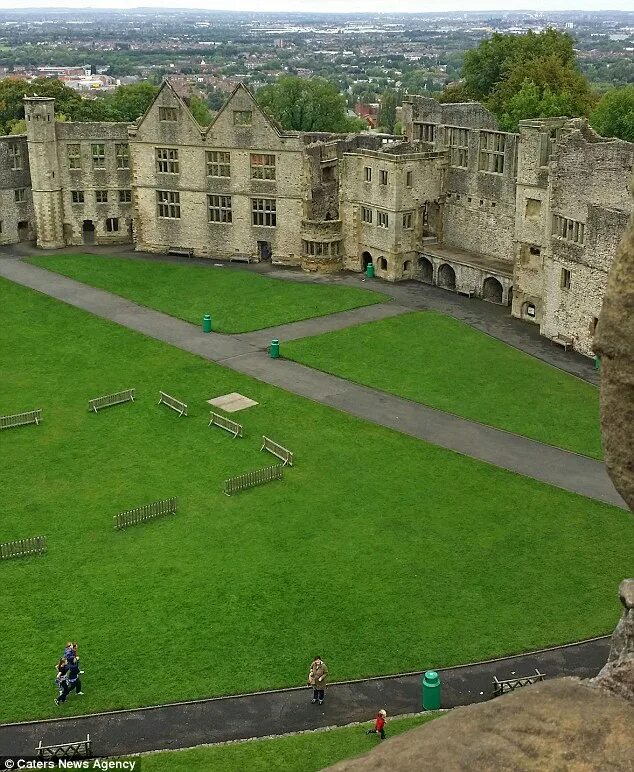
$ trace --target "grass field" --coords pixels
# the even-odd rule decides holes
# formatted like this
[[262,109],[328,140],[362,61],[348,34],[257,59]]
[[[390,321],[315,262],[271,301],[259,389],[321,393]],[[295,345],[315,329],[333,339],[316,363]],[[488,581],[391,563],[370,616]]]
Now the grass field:
[[[215,772],[316,772],[339,761],[360,755],[370,750],[382,741],[375,735],[367,736],[365,732],[373,723],[363,725],[277,738],[193,749],[182,751],[170,751],[142,756],[141,761],[141,772],[206,772],[211,769]],[[388,739],[443,715],[441,714],[429,714],[412,717],[389,720],[386,727]]]
[[[550,645],[611,631],[620,613],[614,589],[631,567],[632,519],[628,513],[460,456],[291,395],[8,282],[0,280],[0,355],[2,363],[0,415],[43,407],[44,423],[1,432],[0,542],[43,533],[49,540],[47,556],[0,562],[0,636],[5,657],[19,657],[19,677],[5,679],[0,721],[85,712],[302,684],[309,662],[317,652],[327,660],[334,680],[442,666]],[[273,461],[258,450],[265,431],[296,452],[296,464],[285,479],[229,498],[222,494],[223,478]],[[55,708],[52,670],[66,640],[79,640],[86,695]],[[240,415],[247,436],[235,440],[219,429],[207,429],[207,398],[236,390],[260,402]],[[171,495],[179,496],[179,514],[120,532],[114,531],[112,517],[117,511]],[[137,402],[89,414],[87,399],[127,387],[137,388]],[[157,403],[160,388],[188,402],[191,416],[185,419]]]
[[205,313],[212,314],[214,330],[227,333],[247,332],[387,301],[388,297],[380,293],[353,288],[300,283],[273,279],[249,272],[222,267],[187,265],[156,261],[73,254],[29,258],[31,263],[193,323],[200,324]]
[[283,344],[284,356],[318,369],[476,421],[596,458],[602,457],[599,423],[599,398],[598,389],[445,315],[434,312],[417,312]]

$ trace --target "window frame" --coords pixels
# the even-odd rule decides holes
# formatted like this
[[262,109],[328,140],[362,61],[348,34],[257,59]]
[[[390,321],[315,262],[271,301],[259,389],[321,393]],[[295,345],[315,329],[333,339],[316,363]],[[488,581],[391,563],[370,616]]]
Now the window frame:
[[178,108],[173,106],[159,106],[158,111],[158,117],[160,122],[177,122],[178,118]]
[[377,210],[377,227],[385,229],[389,229],[389,212],[382,210]]
[[207,194],[207,208],[208,222],[212,224],[232,224],[232,196],[221,194]]
[[155,147],[155,161],[157,174],[167,174],[176,175],[180,174],[180,165],[178,148],[170,147]]
[[68,170],[81,170],[82,166],[81,145],[80,143],[70,143],[66,146],[67,152]]
[[71,203],[76,205],[85,203],[85,190],[71,190]]
[[156,190],[157,216],[160,219],[181,219],[181,212],[180,191],[164,190]]
[[115,143],[115,150],[116,166],[117,170],[130,170],[130,164],[129,143]]
[[206,176],[213,178],[230,178],[231,174],[231,153],[227,151],[213,150],[206,150],[205,158],[206,166]]
[[21,145],[17,142],[8,142],[8,151],[10,162],[10,167],[11,171],[24,171],[24,160]]
[[106,204],[109,202],[108,189],[95,189],[95,204]]
[[250,172],[252,180],[258,180],[275,181],[276,177],[276,158],[275,154],[261,153],[250,153]]
[[105,143],[91,143],[92,168],[95,170],[102,170],[106,168],[106,147]]
[[277,207],[276,209],[277,199],[251,198],[251,212],[252,216],[251,221],[253,227],[277,227]]
[[479,142],[478,171],[485,173],[496,174],[503,174],[505,167],[505,158],[507,135],[505,132],[481,130],[480,133]]
[[253,125],[253,110],[233,110],[233,125],[239,127],[249,127]]

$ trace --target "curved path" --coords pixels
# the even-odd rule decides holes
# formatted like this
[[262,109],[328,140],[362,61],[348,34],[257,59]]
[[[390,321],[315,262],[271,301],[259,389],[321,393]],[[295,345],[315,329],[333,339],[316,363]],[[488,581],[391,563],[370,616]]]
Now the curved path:
[[[310,704],[311,691],[307,687],[195,701],[122,711],[15,724],[0,725],[0,747],[6,755],[31,755],[41,739],[45,745],[78,740],[90,734],[95,755],[121,755],[153,750],[182,748],[203,744],[292,732],[372,719],[378,708],[385,708],[392,716],[421,710],[421,672],[403,675],[332,684],[327,690],[325,704],[321,707]],[[609,636],[580,643],[481,663],[439,670],[442,684],[442,708],[449,708],[491,699],[493,676],[501,680],[534,674],[536,668],[547,677],[564,676],[593,677],[607,660],[610,642]],[[85,686],[89,689],[89,674]]]
[[[353,383],[341,378],[283,359],[273,360],[250,339],[251,334],[239,335],[205,334],[198,326],[16,259],[0,258],[0,276],[117,323],[288,391],[428,442],[587,497],[625,508],[625,504],[615,489],[602,462],[430,408],[424,405]],[[375,314],[375,310],[357,309],[356,315]],[[321,322],[329,325],[327,316]],[[311,320],[313,326],[320,320]]]

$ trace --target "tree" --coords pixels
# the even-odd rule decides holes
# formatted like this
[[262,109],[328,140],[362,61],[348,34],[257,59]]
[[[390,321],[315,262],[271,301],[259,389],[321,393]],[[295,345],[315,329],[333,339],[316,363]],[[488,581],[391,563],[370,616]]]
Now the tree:
[[396,120],[397,95],[395,91],[391,90],[386,90],[381,96],[378,120],[379,124],[385,132],[390,134],[394,132],[394,127]]
[[504,106],[504,112],[499,116],[501,128],[506,131],[518,131],[520,120],[536,118],[544,118],[562,116],[573,116],[577,114],[574,97],[568,92],[553,93],[548,86],[542,88],[532,81],[527,79],[520,90],[507,101]]
[[606,92],[590,116],[591,125],[601,135],[607,137],[616,137],[634,143],[634,85],[628,85],[621,88],[612,89]]
[[82,104],[82,98],[73,90],[64,85],[61,81],[51,79],[37,78],[30,82],[24,80],[10,79],[0,80],[0,134],[6,134],[15,126],[16,122],[24,119],[23,97],[36,95],[46,97],[54,97],[56,101],[56,109],[72,117]]
[[189,101],[188,107],[192,115],[200,126],[208,126],[212,120],[212,115],[206,103],[201,99],[195,96],[192,96]]
[[258,93],[258,100],[263,109],[268,113],[287,130],[346,133],[352,131],[359,131],[365,123],[355,118],[350,118],[347,114],[345,97],[337,90],[336,86],[325,79],[319,77],[308,80],[292,76],[283,76],[273,85],[263,87]]
[[151,83],[146,81],[138,83],[120,86],[112,93],[102,99],[105,110],[105,114],[110,117],[96,118],[96,120],[127,121],[133,121],[144,114],[160,89]]

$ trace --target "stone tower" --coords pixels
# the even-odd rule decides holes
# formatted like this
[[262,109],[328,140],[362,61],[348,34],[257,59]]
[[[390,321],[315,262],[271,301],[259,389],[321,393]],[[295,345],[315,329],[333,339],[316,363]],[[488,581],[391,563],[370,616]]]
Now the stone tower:
[[57,249],[65,246],[63,231],[63,204],[60,169],[58,160],[53,97],[24,97],[25,114],[32,186],[32,191],[37,233],[37,245],[44,249]]

